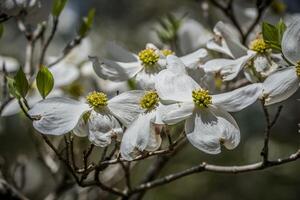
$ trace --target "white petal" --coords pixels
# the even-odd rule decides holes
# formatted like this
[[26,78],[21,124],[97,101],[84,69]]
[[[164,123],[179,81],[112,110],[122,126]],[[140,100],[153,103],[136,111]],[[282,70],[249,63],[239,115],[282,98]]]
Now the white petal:
[[158,51],[160,50],[155,46],[155,45],[151,43],[147,43],[146,45],[146,49],[150,48],[155,50]]
[[200,150],[210,154],[217,154],[221,152],[221,141],[224,142],[224,146],[229,149],[233,149],[239,144],[240,138],[240,132],[238,126],[235,121],[230,114],[218,108],[212,106],[207,109],[198,110],[194,112],[192,116],[186,120],[185,129],[187,137],[191,144]]
[[113,137],[114,139],[120,138],[123,132],[123,131],[119,123],[116,118],[108,113],[104,112],[97,112],[93,110],[90,115],[88,122],[89,132],[89,139],[94,145],[102,147],[105,147],[111,143]]
[[130,125],[132,122],[142,110],[141,109],[139,103],[140,100],[144,94],[144,91],[140,90],[133,90],[131,91],[125,92],[121,94],[116,96],[110,100],[108,102],[108,107],[115,117],[117,117],[126,127]]
[[202,66],[202,67],[206,73],[213,72],[219,72],[223,67],[229,65],[233,65],[231,64],[235,61],[231,59],[220,58],[216,58],[218,59],[214,59],[210,60],[203,65]]
[[130,52],[126,49],[125,49],[114,42],[107,42],[106,49],[109,55],[115,60],[123,62],[137,62],[138,60],[138,58],[136,54]]
[[175,73],[172,71],[168,69],[161,71],[157,76],[155,87],[159,95],[159,96],[165,103],[169,102],[191,102],[192,100],[192,91],[196,89],[199,89],[200,87],[192,78],[185,74],[181,74]]
[[89,129],[88,126],[88,122],[87,124],[83,118],[81,118],[76,126],[73,130],[73,132],[76,136],[80,137],[84,137],[88,136]]
[[286,31],[284,33],[282,40],[282,51],[285,57],[291,62],[295,64],[300,60],[300,24],[299,20],[295,20],[288,26]]
[[138,86],[143,89],[147,90],[154,89],[155,85],[156,77],[158,73],[155,69],[153,72],[148,70],[142,69],[141,71],[137,73],[135,79]]
[[229,56],[229,57],[234,58],[234,57],[230,51],[230,50],[227,45],[225,41],[222,38],[221,41],[216,41],[220,39],[219,38],[217,39],[212,39],[208,41],[206,45],[207,49],[212,50],[217,52],[222,53]]
[[[14,115],[20,112],[21,110],[21,109],[17,100],[15,99],[14,99],[6,105],[3,110],[1,116],[9,116]],[[36,89],[33,89],[32,91],[31,89],[26,97],[29,107],[31,107],[33,106],[42,99],[42,98],[39,93]],[[53,89],[55,90],[51,91],[47,98],[56,97],[62,96],[62,91],[58,89]]]
[[185,74],[186,72],[185,67],[186,67],[182,61],[181,59],[174,55],[169,55],[166,60],[167,62],[167,69],[173,72],[174,73],[181,74]]
[[285,100],[291,96],[298,90],[299,86],[299,79],[296,73],[296,71],[295,67],[289,67],[284,69],[283,69],[273,73],[264,81],[263,86],[263,93],[268,96],[267,97],[266,101],[266,105],[269,105],[280,102]]
[[55,97],[47,99],[41,101],[32,107],[28,112],[30,116],[37,119],[33,121],[33,126],[40,132],[44,134],[57,135],[61,135],[66,133],[74,129],[77,124],[83,113],[89,109],[88,105],[80,102],[65,98],[59,97]]
[[253,54],[248,54],[248,55],[241,57],[233,61],[232,63],[222,67],[220,73],[224,81],[228,81],[232,80],[237,77],[237,76],[241,70],[242,70],[249,60],[250,59],[255,55]]
[[258,83],[256,84],[251,84],[237,89],[230,92],[222,93],[223,94],[212,95],[212,100],[213,104],[221,107],[226,110],[230,112],[235,112],[239,111],[252,104],[262,95],[262,84]]
[[214,32],[221,35],[225,42],[225,43],[229,50],[231,56],[232,54],[233,58],[238,58],[247,54],[247,48],[243,46],[239,40],[239,39],[233,31],[232,28],[220,21],[220,22],[217,23],[214,29]]
[[60,62],[60,63],[50,68],[49,69],[53,76],[54,80],[55,87],[60,87],[65,86],[70,84],[74,81],[79,77],[79,70],[75,65],[64,62]]
[[201,47],[204,47],[207,41],[211,38],[212,38],[212,33],[209,31],[201,24],[197,21],[192,19],[186,19],[180,27],[178,31],[178,34],[179,46],[183,54],[189,53]]
[[195,68],[203,59],[204,58],[208,55],[207,50],[203,49],[200,49],[196,51],[181,57],[180,58],[182,62],[183,62],[186,67],[191,68]]
[[155,117],[155,112],[149,112],[151,113],[144,114],[140,114],[136,120],[131,124],[125,132],[123,137],[122,140],[120,150],[122,157],[127,160],[132,160],[138,154],[137,150],[141,152],[147,149],[147,147],[153,151],[160,147],[160,143],[161,145],[161,140],[160,136],[155,133],[153,124],[152,123]]
[[93,66],[94,70],[99,77],[104,79],[108,79],[114,81],[124,81],[128,80],[136,75],[142,68],[142,67],[139,62],[129,62],[131,63],[116,62],[109,60],[105,59],[100,61],[100,63],[98,57],[89,57],[91,62],[93,62]]
[[247,55],[234,60],[230,59],[214,59],[209,61],[203,65],[204,70],[207,72],[220,72],[220,73],[222,76],[224,81],[228,81],[234,79],[252,57],[256,54],[250,51],[249,50],[248,55]]
[[170,125],[176,124],[190,117],[193,113],[193,111],[195,107],[194,103],[190,102],[191,103],[178,103],[167,105],[161,105],[159,109],[157,111],[162,121],[167,124]]
[[4,63],[5,63],[5,68],[8,73],[12,72],[17,71],[19,67],[19,63],[18,62],[15,58],[3,56],[0,56],[0,69],[1,69],[0,71],[4,71],[3,70],[2,68]]
[[12,100],[6,105],[2,111],[1,116],[4,117],[14,115],[20,112],[21,111],[20,107],[18,103],[18,100],[14,99]]

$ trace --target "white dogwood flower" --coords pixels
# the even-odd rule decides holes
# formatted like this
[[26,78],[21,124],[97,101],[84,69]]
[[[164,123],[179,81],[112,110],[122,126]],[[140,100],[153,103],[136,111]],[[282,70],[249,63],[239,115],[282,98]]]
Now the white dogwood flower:
[[6,15],[15,17],[22,20],[26,25],[34,25],[34,26],[39,23],[47,20],[50,14],[52,2],[51,0],[1,0],[0,5],[0,12],[6,14]]
[[269,105],[280,102],[285,100],[291,96],[297,91],[299,87],[300,67],[300,21],[295,21],[288,25],[287,29],[284,34],[282,40],[282,52],[284,56],[290,64],[290,66],[277,71],[271,75],[264,81],[263,85],[265,100],[265,104]]
[[147,151],[153,151],[157,150],[160,146],[162,140],[160,134],[160,125],[164,123],[160,120],[159,112],[160,106],[162,106],[159,100],[159,97],[156,91],[148,91],[140,98],[140,106],[143,111],[138,116],[133,122],[126,130],[122,139],[120,150],[122,157],[127,160],[131,160],[135,158],[140,152]]
[[226,93],[214,95],[210,95],[208,90],[203,89],[190,77],[186,74],[184,65],[176,56],[168,56],[167,61],[168,62],[167,69],[160,72],[155,85],[157,91],[160,97],[165,104],[169,104],[161,112],[162,121],[171,125],[179,122],[185,120],[185,132],[189,141],[190,141],[193,146],[207,153],[214,154],[220,153],[222,144],[229,149],[233,149],[239,144],[240,138],[240,133],[238,125],[233,118],[228,112],[235,112],[241,110],[255,102],[261,94],[261,84],[252,84]]
[[[114,61],[106,59],[102,59],[100,60],[96,57],[90,57],[91,61],[93,62],[93,66],[96,73],[100,78],[106,79],[114,81],[126,81],[132,78],[134,78],[139,86],[144,89],[153,89],[155,81],[156,76],[161,70],[165,68],[166,63],[165,58],[168,55],[174,53],[169,50],[164,50],[160,51],[157,47],[152,44],[147,44],[145,49],[139,52],[138,55],[132,53],[112,43],[111,43],[109,48],[112,53],[117,57],[119,61]],[[183,62],[189,67],[193,68],[199,63],[202,58],[207,56],[207,52],[203,49],[200,49],[192,53],[182,57]],[[124,61],[120,62],[121,58]]]
[[231,57],[230,59],[226,58],[221,58],[213,59],[204,64],[203,67],[206,72],[219,72],[222,77],[224,81],[229,81],[233,79],[238,75],[241,70],[244,70],[244,73],[247,79],[252,82],[261,82],[278,68],[278,63],[282,58],[276,54],[273,54],[271,50],[262,38],[258,38],[252,41],[249,46],[249,49],[242,45],[238,38],[232,33],[230,28],[222,22],[218,22],[215,27],[214,31],[216,35],[214,39],[213,39],[207,43],[207,47],[212,50],[217,51]]
[[[87,125],[89,133],[88,132],[89,140],[95,145],[103,147],[111,143],[111,138],[119,138],[123,131],[120,122],[127,128],[140,112],[139,104],[138,102],[144,91],[135,91],[125,92],[109,100],[105,94],[101,92],[91,92],[86,98],[86,102],[81,102],[66,98],[60,97],[46,99],[39,102],[30,109],[28,113],[34,119],[33,124],[36,130],[44,134],[55,135],[61,135],[72,131],[77,125],[81,126],[82,122],[81,119],[83,119]],[[79,131],[75,131],[75,134],[80,133],[79,137],[85,135]]]

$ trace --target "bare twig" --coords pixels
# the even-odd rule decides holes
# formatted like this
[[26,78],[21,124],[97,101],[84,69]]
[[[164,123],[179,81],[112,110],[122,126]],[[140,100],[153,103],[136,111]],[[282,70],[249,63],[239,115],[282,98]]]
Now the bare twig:
[[176,173],[168,175],[150,182],[145,183],[140,185],[132,190],[132,193],[136,193],[141,191],[150,189],[159,186],[164,185],[168,183],[187,176],[193,174],[207,171],[208,172],[233,174],[242,173],[260,170],[280,165],[287,163],[292,162],[300,158],[300,148],[297,152],[284,159],[278,159],[273,161],[269,161],[267,165],[265,165],[263,161],[252,164],[239,166],[224,166],[214,165],[208,164],[204,162],[200,164],[195,166]]
[[56,32],[59,21],[59,18],[57,17],[53,17],[53,25],[51,31],[51,32],[48,38],[45,42],[44,46],[42,48],[41,54],[39,62],[39,67],[41,67],[43,65],[46,53],[50,44],[54,37]]

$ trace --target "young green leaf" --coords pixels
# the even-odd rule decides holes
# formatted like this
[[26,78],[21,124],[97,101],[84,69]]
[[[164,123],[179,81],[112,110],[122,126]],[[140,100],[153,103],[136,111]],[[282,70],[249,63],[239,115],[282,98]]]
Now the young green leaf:
[[79,35],[83,37],[84,37],[91,28],[94,20],[95,13],[95,9],[92,9],[89,11],[87,16],[83,18],[83,21],[80,27],[79,31]]
[[20,95],[17,91],[15,85],[15,81],[14,79],[7,76],[6,77],[8,87],[9,93],[16,98],[19,99],[22,97]]
[[52,11],[52,15],[56,17],[58,17],[61,13],[65,6],[67,2],[67,0],[55,0],[53,3]]
[[287,27],[281,18],[279,22],[278,22],[276,26],[278,33],[279,42],[281,43],[283,35]]
[[275,44],[278,43],[279,39],[278,36],[278,32],[276,27],[268,23],[264,22],[263,21],[262,27],[262,31],[263,37],[266,42],[270,42]]
[[17,73],[14,78],[14,85],[15,89],[20,96],[24,98],[27,94],[29,89],[29,84],[25,74],[22,68],[23,67],[20,67]]
[[41,96],[45,99],[48,94],[50,93],[53,88],[54,84],[54,80],[53,76],[50,71],[49,71],[47,67],[43,66],[42,66],[37,75],[36,79],[37,87]]

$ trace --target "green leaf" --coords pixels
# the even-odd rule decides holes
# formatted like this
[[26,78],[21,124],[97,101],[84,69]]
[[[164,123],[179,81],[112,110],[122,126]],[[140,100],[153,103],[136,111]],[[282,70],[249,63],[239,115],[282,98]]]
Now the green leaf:
[[83,37],[84,37],[91,28],[93,24],[95,13],[95,9],[91,9],[90,11],[89,9],[88,15],[85,17],[84,17],[81,25],[79,31],[79,35]]
[[281,44],[282,38],[285,31],[287,27],[281,18],[280,20],[277,24],[276,27],[278,32],[278,36],[280,44]]
[[48,94],[50,93],[53,88],[54,84],[54,79],[52,74],[48,69],[47,67],[43,66],[42,66],[37,75],[36,79],[37,87],[41,96],[45,99]]
[[4,26],[1,22],[0,24],[0,38],[2,38],[4,31]]
[[264,22],[263,22],[262,26],[262,30],[263,38],[265,41],[266,42],[277,43],[279,41],[277,28],[274,26],[268,23]]
[[9,91],[10,94],[16,98],[19,99],[22,97],[20,95],[17,91],[15,85],[15,81],[14,79],[7,76],[6,78]]
[[20,67],[17,73],[14,78],[14,85],[15,89],[20,96],[24,98],[27,94],[29,89],[29,84],[25,74],[22,68],[23,67]]
[[55,0],[53,3],[52,11],[52,15],[56,17],[58,17],[61,13],[65,6],[67,2],[67,0]]

